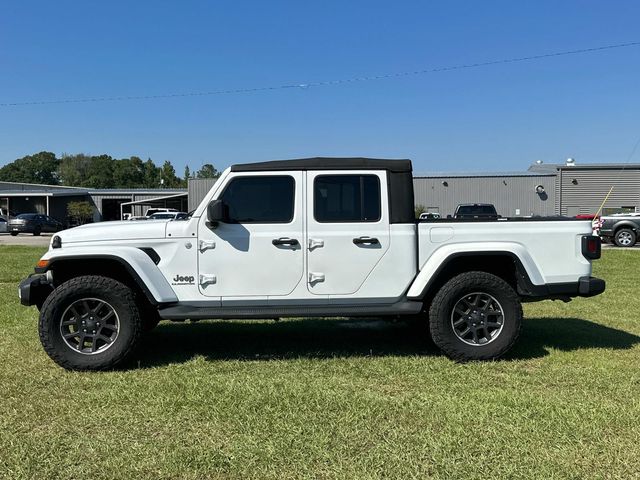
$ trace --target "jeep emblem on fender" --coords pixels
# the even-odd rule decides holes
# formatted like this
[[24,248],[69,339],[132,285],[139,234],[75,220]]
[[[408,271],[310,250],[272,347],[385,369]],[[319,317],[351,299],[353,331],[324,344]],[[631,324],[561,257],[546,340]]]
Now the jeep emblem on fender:
[[182,276],[177,274],[173,279],[174,284],[193,284],[195,280],[195,276]]

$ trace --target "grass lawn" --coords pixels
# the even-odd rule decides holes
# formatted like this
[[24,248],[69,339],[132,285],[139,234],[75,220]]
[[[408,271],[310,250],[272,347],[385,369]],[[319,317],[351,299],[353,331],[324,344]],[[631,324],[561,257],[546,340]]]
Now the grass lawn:
[[607,291],[599,297],[564,303],[547,301],[524,306],[526,319],[519,344],[505,360],[491,363],[455,364],[437,353],[415,330],[401,323],[335,320],[162,323],[147,337],[132,366],[122,371],[101,373],[66,372],[49,360],[38,343],[36,307],[20,307],[17,297],[17,282],[31,271],[43,249],[0,246],[0,476],[7,478],[239,478],[274,479],[297,478],[617,478],[640,478],[640,251],[606,250],[594,273],[608,281]]

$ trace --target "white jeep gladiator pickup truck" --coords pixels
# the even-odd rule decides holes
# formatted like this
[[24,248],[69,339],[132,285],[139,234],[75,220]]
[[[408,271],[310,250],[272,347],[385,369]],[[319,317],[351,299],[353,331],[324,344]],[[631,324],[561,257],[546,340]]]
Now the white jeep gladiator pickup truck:
[[40,308],[39,333],[45,351],[62,367],[79,370],[112,368],[130,356],[144,331],[152,328],[161,320],[355,316],[422,317],[436,345],[448,356],[459,361],[497,359],[515,343],[521,328],[523,301],[597,295],[605,290],[605,281],[591,277],[591,261],[600,257],[600,239],[592,235],[591,222],[565,219],[433,219],[415,222],[411,164],[407,160],[315,158],[234,165],[225,170],[198,208],[186,220],[96,223],[58,232],[33,273],[18,286],[22,303]]

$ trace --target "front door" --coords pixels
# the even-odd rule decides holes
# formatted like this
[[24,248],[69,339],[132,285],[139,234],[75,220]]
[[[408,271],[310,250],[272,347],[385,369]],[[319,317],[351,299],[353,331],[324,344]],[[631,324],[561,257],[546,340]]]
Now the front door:
[[389,223],[386,198],[387,190],[385,172],[375,171],[368,173],[343,171],[307,172],[308,259],[308,289],[312,294],[323,295],[341,295],[366,296],[366,293],[358,293],[369,275],[388,249],[390,242]]
[[289,295],[303,279],[304,259],[303,242],[304,224],[302,172],[279,172],[254,174],[237,172],[228,176],[218,196],[229,208],[229,223],[209,224],[205,214],[200,220],[198,230],[198,281],[201,294],[210,297],[222,297],[222,301],[231,297],[254,297],[258,300]]

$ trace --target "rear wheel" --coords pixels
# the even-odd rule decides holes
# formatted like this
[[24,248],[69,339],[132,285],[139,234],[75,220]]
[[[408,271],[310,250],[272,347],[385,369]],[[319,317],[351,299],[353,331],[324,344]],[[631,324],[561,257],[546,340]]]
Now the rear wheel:
[[636,235],[634,231],[630,229],[621,229],[616,232],[614,239],[615,244],[620,247],[631,247],[635,244],[637,239]]
[[143,330],[143,325],[135,300],[134,292],[128,287],[114,279],[98,276],[80,276],[67,281],[58,287],[47,297],[40,312],[39,331],[41,342],[48,355],[62,367],[72,370],[103,370],[113,368],[125,361],[137,345]]
[[451,279],[437,292],[431,304],[429,312],[429,322],[431,334],[434,342],[448,357],[460,361],[496,359],[505,354],[513,345],[519,336],[522,320],[522,309],[519,297],[509,284],[497,276],[484,272],[465,272]]
[[18,234],[18,232],[10,232],[11,236],[17,236]]
[[36,228],[33,233],[34,236],[40,236],[41,232],[41,228],[40,227],[36,227]]

